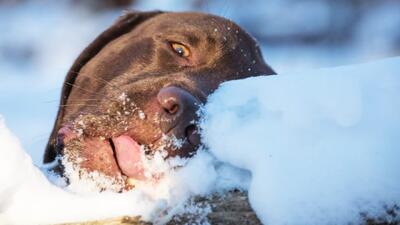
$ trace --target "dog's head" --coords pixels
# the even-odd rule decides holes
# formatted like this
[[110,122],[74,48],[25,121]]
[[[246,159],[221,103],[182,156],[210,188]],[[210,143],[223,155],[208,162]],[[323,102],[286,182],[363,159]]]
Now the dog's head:
[[77,59],[68,73],[63,87],[60,106],[56,122],[47,147],[44,159],[45,163],[55,160],[57,155],[68,155],[81,170],[96,171],[112,177],[124,176],[141,178],[142,172],[137,165],[140,146],[144,146],[147,155],[161,149],[166,151],[165,157],[178,155],[185,157],[190,156],[198,147],[200,140],[196,125],[198,108],[206,99],[209,94],[225,81],[260,75],[274,74],[273,70],[264,62],[259,48],[254,39],[237,25],[230,21],[219,17],[200,13],[129,12],[118,20],[89,45]]

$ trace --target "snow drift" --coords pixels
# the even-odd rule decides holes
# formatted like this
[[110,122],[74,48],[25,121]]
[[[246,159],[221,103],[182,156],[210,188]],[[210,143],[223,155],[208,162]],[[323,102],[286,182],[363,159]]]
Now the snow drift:
[[400,57],[368,64],[317,70],[294,75],[284,75],[250,78],[243,80],[226,82],[211,96],[204,110],[203,132],[203,140],[218,159],[251,171],[252,179],[249,191],[250,203],[264,224],[278,225],[283,224],[336,224],[359,223],[361,218],[360,213],[366,213],[368,217],[378,217],[384,215],[386,209],[400,204]]

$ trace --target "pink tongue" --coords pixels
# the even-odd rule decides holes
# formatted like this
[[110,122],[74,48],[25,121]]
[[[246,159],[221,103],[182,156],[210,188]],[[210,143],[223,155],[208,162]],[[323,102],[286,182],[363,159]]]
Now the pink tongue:
[[127,176],[132,178],[144,180],[145,178],[143,165],[141,160],[141,156],[140,145],[130,137],[125,135],[123,135],[113,139],[113,141],[115,148],[116,157],[120,168],[123,173]]

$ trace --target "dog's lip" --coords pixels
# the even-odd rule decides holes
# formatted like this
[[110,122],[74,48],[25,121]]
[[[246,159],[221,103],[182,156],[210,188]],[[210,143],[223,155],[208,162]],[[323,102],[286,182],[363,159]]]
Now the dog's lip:
[[130,178],[133,178],[139,180],[145,180],[146,178],[144,174],[144,168],[141,153],[141,146],[134,139],[127,135],[121,135],[121,136],[110,138],[110,143],[115,155],[116,162],[122,174]]
[[185,131],[185,135],[187,139],[188,142],[194,147],[198,147],[200,145],[201,139],[198,129],[198,127],[194,124],[192,124],[188,126]]

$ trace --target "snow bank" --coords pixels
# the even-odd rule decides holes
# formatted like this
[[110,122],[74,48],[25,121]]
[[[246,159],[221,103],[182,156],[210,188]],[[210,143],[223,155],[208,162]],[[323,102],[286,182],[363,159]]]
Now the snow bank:
[[204,120],[202,124],[203,140],[218,159],[251,171],[252,175],[249,194],[251,204],[264,224],[276,225],[285,224],[343,224],[360,222],[360,212],[367,212],[369,216],[384,216],[384,206],[391,207],[395,204],[400,205],[400,58],[393,58],[378,62],[361,65],[317,70],[294,75],[285,75],[249,78],[244,80],[225,82],[210,98],[204,110]]

